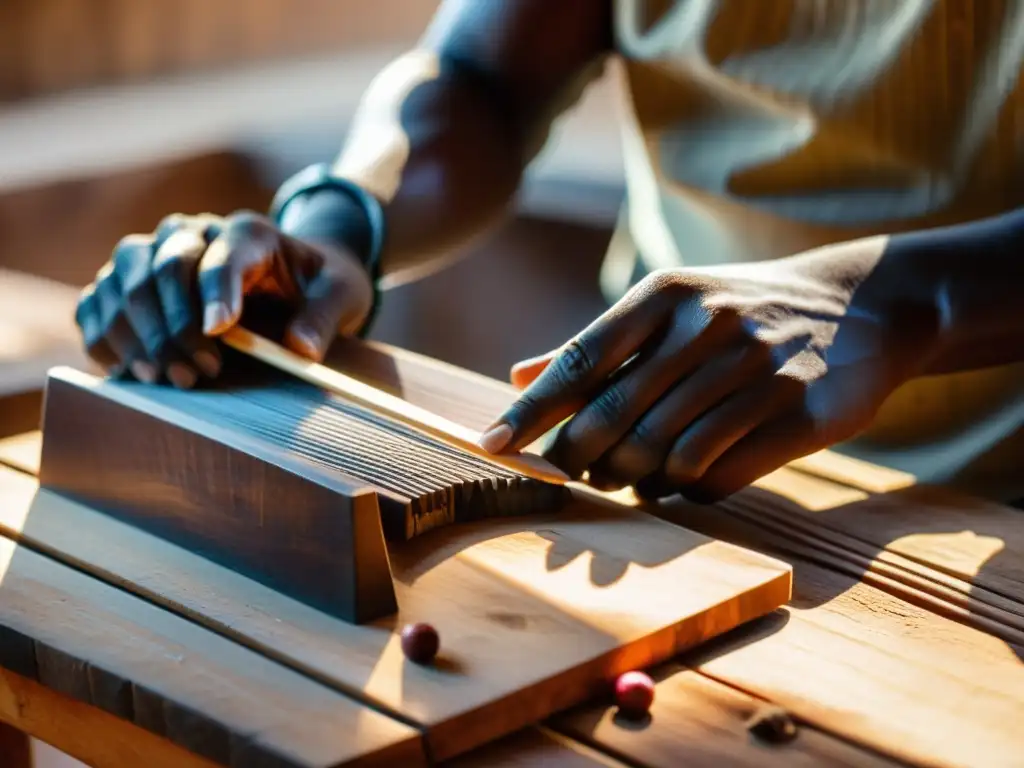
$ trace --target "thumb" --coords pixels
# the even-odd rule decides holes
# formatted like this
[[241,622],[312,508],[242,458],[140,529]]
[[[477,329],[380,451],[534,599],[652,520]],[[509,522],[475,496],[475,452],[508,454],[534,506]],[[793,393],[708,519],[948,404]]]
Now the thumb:
[[321,361],[340,327],[354,310],[344,278],[329,271],[322,271],[305,287],[302,305],[288,326],[284,339],[285,345],[297,353],[314,361]]
[[553,350],[542,355],[518,362],[513,365],[510,372],[510,378],[512,385],[521,390],[529,386],[547,367],[558,354],[560,350]]

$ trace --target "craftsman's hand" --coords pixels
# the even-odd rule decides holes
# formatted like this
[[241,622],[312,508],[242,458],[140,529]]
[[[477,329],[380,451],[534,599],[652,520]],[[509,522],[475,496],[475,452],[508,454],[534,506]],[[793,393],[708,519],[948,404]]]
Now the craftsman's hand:
[[163,221],[154,234],[130,236],[121,241],[92,284],[84,290],[75,315],[90,356],[113,374],[129,371],[140,381],[155,383],[165,377],[178,387],[191,387],[200,375],[215,378],[222,367],[219,352],[212,338],[238,323],[246,296],[269,293],[295,307],[283,341],[289,348],[311,359],[321,359],[335,334],[357,332],[373,305],[370,278],[354,256],[331,246],[306,243],[281,233],[269,220],[248,212],[226,217],[174,215]]
[[575,479],[588,471],[591,484],[606,490],[633,485],[643,497],[661,497],[678,493],[700,502],[724,497],[793,459],[848,438],[866,427],[885,398],[900,384],[921,370],[929,350],[930,320],[911,321],[907,307],[891,305],[867,281],[885,245],[879,238],[772,262],[697,269],[674,269],[655,273],[558,351],[515,366],[512,379],[525,392],[480,440],[491,451],[520,450],[571,416],[546,452],[546,457]]

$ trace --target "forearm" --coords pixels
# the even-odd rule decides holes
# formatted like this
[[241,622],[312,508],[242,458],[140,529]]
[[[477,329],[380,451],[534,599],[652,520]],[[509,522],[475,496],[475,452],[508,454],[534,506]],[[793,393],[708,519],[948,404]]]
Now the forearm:
[[930,302],[934,310],[934,347],[926,373],[939,374],[1024,361],[1024,208],[1003,215],[962,225],[895,236],[891,238],[880,266],[891,261],[894,270],[889,278],[895,289],[915,303]]
[[[468,240],[487,231],[505,215],[517,191],[525,168],[542,146],[554,117],[578,99],[587,83],[596,76],[611,45],[610,3],[599,0],[518,0],[514,3],[482,3],[477,0],[444,0],[418,48],[391,64],[377,76],[363,98],[342,151],[335,163],[335,171],[373,193],[383,203],[387,230],[380,271],[392,281],[398,273],[417,271],[462,249]],[[346,239],[365,239],[365,225],[340,193],[326,193],[312,219],[295,214],[290,225],[317,235],[334,230]]]
[[484,84],[433,51],[419,50],[399,59],[379,75],[365,96],[334,170],[364,187],[383,202],[387,226],[387,240],[381,263],[382,276],[420,269],[453,252],[500,220],[516,194],[528,157],[522,116],[505,113]]

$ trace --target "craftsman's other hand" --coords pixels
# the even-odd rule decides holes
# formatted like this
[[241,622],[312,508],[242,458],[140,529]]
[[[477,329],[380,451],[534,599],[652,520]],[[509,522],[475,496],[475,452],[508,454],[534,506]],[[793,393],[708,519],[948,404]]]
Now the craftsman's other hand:
[[213,338],[238,324],[246,297],[262,294],[280,298],[293,308],[283,342],[295,352],[319,361],[337,333],[357,332],[372,306],[372,287],[368,275],[355,257],[336,247],[305,242],[281,233],[268,219],[253,213],[242,212],[226,217],[173,215],[164,220],[153,234],[126,236],[81,296],[75,315],[90,357],[113,374],[129,371],[139,380],[153,384],[165,378],[178,387],[189,388],[202,376],[213,378],[220,373],[221,359]]
[[662,497],[679,493],[699,502],[722,498],[793,459],[851,437],[867,426],[888,394],[924,367],[931,321],[888,303],[866,282],[884,247],[882,240],[871,240],[772,262],[711,268],[663,270],[649,276],[613,307],[557,351],[514,366],[511,379],[524,392],[480,441],[491,452],[519,450],[567,419],[546,451],[547,458],[575,479],[588,472],[590,482],[602,490],[633,486],[645,497]]

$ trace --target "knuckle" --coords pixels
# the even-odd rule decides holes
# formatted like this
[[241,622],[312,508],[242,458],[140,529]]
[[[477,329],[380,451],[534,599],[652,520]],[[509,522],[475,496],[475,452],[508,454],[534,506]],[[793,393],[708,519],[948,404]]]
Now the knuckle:
[[592,402],[595,419],[598,426],[613,424],[621,420],[627,415],[629,407],[629,401],[621,386],[612,386],[607,389]]
[[556,379],[558,383],[564,386],[575,386],[585,379],[595,368],[595,359],[585,342],[575,338],[561,352],[552,368],[552,374]]
[[190,217],[180,213],[172,213],[161,220],[158,225],[156,231],[159,237],[164,237],[168,236],[173,232],[188,225]]
[[95,281],[95,291],[101,305],[107,300],[114,298],[120,298],[121,292],[121,281],[111,265],[109,269],[103,268],[99,272]]
[[228,217],[227,228],[233,235],[247,239],[262,240],[274,234],[274,227],[266,218],[252,211],[240,211]]
[[187,273],[193,263],[197,262],[205,248],[205,243],[198,234],[187,230],[180,230],[166,239],[155,254],[153,262],[153,272],[161,277]]
[[520,394],[513,406],[512,406],[508,415],[515,424],[519,424],[523,422],[529,414],[535,413],[542,406],[542,400],[528,389]]
[[642,282],[648,292],[667,293],[678,293],[683,287],[683,283],[677,270],[666,268],[659,268],[650,273]]
[[185,279],[189,273],[189,260],[186,254],[179,251],[161,248],[153,262],[153,276],[159,280],[174,279]]
[[636,450],[642,450],[647,451],[659,448],[664,442],[664,435],[647,419],[642,419],[633,425],[631,432],[626,441],[631,446]]

